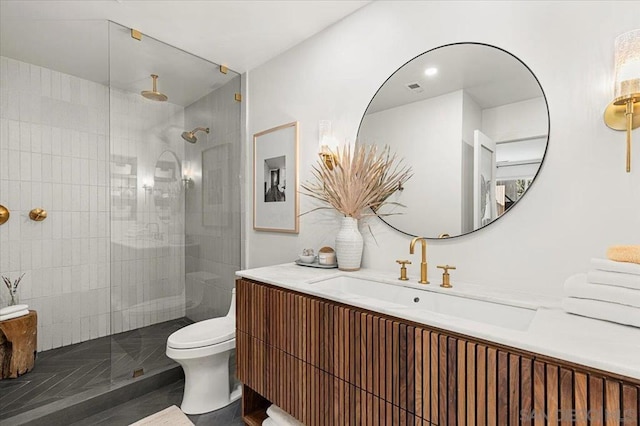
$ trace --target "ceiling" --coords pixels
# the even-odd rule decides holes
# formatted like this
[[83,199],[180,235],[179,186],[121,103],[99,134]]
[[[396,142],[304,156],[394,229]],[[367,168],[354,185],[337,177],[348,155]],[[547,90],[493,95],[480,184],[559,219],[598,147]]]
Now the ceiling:
[[95,0],[90,1],[22,0],[0,0],[0,47],[2,52],[21,56],[13,58],[33,63],[28,58],[61,57],[77,67],[79,63],[85,68],[101,68],[104,55],[93,63],[82,61],[82,55],[93,50],[99,50],[107,41],[99,32],[104,20],[110,20],[130,28],[134,28],[149,36],[215,63],[223,64],[236,71],[242,73],[265,62],[371,2],[346,0],[264,1],[211,1]]
[[[543,95],[540,85],[529,69],[515,57],[500,49],[480,44],[462,43],[442,47],[425,53],[413,59],[398,70],[385,82],[372,101],[367,110],[368,114],[450,93],[462,89],[473,98],[482,109],[489,108],[535,98]],[[439,71],[433,76],[425,76],[425,70],[432,67]],[[406,85],[418,82],[419,90],[409,90]]]

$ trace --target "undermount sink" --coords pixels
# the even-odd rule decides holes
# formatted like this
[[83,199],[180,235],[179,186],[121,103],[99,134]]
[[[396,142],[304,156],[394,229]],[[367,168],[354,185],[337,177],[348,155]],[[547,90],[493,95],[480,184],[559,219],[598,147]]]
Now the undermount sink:
[[420,289],[363,278],[342,275],[309,283],[314,289],[326,294],[343,299],[346,303],[350,301],[356,301],[379,308],[410,310],[417,314],[436,313],[506,328],[523,331],[527,330],[536,313],[536,309],[512,305],[503,300],[499,302],[495,301],[478,299],[458,294],[445,294],[427,289]]

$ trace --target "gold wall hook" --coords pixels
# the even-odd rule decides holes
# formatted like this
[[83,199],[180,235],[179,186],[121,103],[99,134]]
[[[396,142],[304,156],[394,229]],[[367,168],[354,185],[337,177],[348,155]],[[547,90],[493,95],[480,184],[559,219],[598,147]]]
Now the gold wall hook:
[[41,208],[35,208],[30,211],[29,215],[30,219],[34,220],[35,221],[42,221],[47,218],[47,211]]
[[1,205],[0,206],[0,225],[4,224],[5,223],[9,220],[10,216],[10,212],[5,206]]

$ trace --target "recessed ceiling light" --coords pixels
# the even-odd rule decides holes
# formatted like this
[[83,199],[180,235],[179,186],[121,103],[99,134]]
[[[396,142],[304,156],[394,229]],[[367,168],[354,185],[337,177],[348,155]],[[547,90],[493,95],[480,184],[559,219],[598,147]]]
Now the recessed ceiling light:
[[435,75],[438,73],[438,69],[434,67],[430,67],[425,70],[425,75],[430,77]]

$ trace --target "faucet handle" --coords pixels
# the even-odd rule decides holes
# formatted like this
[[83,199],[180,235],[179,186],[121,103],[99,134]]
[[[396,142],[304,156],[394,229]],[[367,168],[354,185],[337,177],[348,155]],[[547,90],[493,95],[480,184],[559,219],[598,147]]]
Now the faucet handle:
[[408,260],[396,260],[397,263],[401,265],[401,274],[399,278],[397,279],[405,281],[408,280],[406,264],[411,264],[412,262]]
[[443,274],[441,287],[446,288],[451,288],[452,286],[450,283],[450,275],[448,271],[451,270],[455,270],[456,268],[455,266],[451,266],[447,264],[448,265],[439,265],[436,267],[444,270]]

